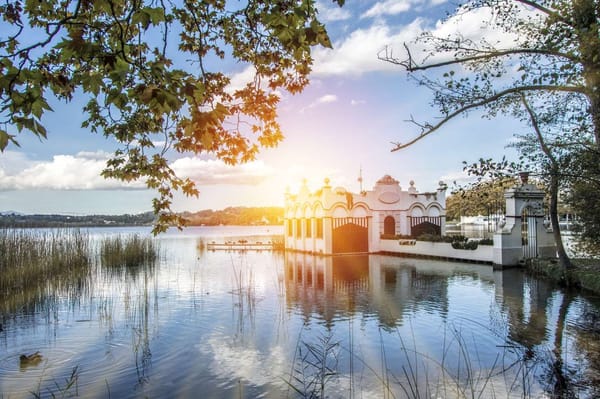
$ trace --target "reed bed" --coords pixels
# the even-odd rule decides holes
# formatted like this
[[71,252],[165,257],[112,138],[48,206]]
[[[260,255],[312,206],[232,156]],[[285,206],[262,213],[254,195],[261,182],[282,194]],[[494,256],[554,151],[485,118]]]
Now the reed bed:
[[0,229],[0,312],[3,316],[2,323],[6,322],[6,317],[15,313],[27,314],[44,309],[49,310],[61,294],[75,297],[82,294],[88,287],[93,263],[90,254],[90,242],[88,234],[77,230],[59,230],[39,231],[12,229]]
[[24,230],[0,230],[0,286],[0,295],[8,297],[45,286],[51,281],[56,282],[67,276],[79,276],[89,274],[91,262],[90,249],[89,235],[78,230],[54,230],[46,232],[39,232]]
[[159,255],[159,246],[151,237],[141,237],[136,234],[125,236],[118,235],[116,236],[103,238],[100,244],[100,258],[103,266],[109,268],[136,268],[142,266],[150,266],[154,265]]

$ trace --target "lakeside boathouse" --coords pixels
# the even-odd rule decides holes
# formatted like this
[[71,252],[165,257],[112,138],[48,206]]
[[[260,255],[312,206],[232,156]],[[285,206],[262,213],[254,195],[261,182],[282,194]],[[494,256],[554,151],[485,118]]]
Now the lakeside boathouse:
[[[492,264],[498,268],[520,265],[526,259],[541,257],[556,257],[556,249],[551,231],[544,221],[543,191],[528,182],[526,176],[522,178],[521,184],[505,191],[506,214],[493,235],[493,245],[475,245],[468,248],[456,247],[447,242],[418,241],[414,238],[424,233],[445,235],[446,185],[441,181],[436,191],[419,193],[412,180],[407,190],[402,190],[398,181],[386,174],[377,182],[372,190],[353,193],[342,187],[331,188],[327,178],[321,188],[312,193],[308,189],[305,181],[296,196],[286,192],[284,218],[284,241],[286,250],[325,255],[368,253],[379,253],[406,256],[420,256]],[[397,236],[411,236],[407,240]]]
[[381,251],[381,238],[399,235],[417,236],[423,233],[445,234],[445,203],[446,185],[441,181],[437,190],[433,192],[418,192],[412,180],[407,190],[402,190],[398,181],[387,174],[376,182],[372,191],[351,192],[342,187],[332,188],[329,184],[329,179],[325,179],[323,187],[314,192],[310,192],[305,181],[296,196],[286,192],[284,220],[285,244],[286,249],[327,255],[349,253],[372,253]]

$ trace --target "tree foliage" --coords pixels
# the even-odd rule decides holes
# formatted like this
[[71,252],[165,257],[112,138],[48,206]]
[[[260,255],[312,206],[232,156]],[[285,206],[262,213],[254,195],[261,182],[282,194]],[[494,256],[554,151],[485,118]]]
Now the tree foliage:
[[[598,28],[600,17],[600,3],[596,0],[542,0],[538,1],[520,0],[472,0],[463,5],[452,18],[456,20],[481,10],[487,11],[489,19],[480,22],[486,29],[500,34],[502,39],[490,43],[485,37],[466,37],[458,33],[440,38],[431,32],[424,32],[413,45],[424,49],[424,55],[418,58],[409,45],[405,45],[405,58],[397,58],[391,49],[387,49],[379,58],[403,67],[414,75],[417,81],[434,91],[433,106],[441,112],[439,120],[420,122],[413,120],[420,130],[418,135],[403,143],[395,143],[394,151],[404,148],[436,131],[451,120],[476,109],[482,109],[485,116],[493,117],[500,113],[509,113],[522,106],[521,95],[535,96],[548,104],[554,104],[555,98],[571,94],[569,98],[583,105],[571,115],[572,119],[590,127],[593,141],[597,146],[600,138],[600,40]],[[434,71],[440,72],[442,76],[436,77]]]
[[446,216],[448,220],[459,220],[461,216],[467,216],[488,215],[500,213],[504,213],[505,203],[504,193],[507,189],[516,185],[517,181],[514,176],[516,171],[520,169],[514,162],[510,162],[504,158],[500,161],[495,161],[491,159],[480,159],[478,162],[470,164],[464,163],[464,169],[468,175],[475,177],[475,180],[469,184],[458,186],[446,200]]
[[600,256],[600,202],[598,198],[600,191],[600,153],[596,148],[591,148],[571,155],[571,164],[574,167],[571,173],[575,176],[571,181],[570,188],[566,194],[566,198],[577,218],[576,230],[580,239],[578,243],[579,248],[583,253],[596,256]]
[[[153,203],[154,210],[159,216],[155,231],[162,231],[171,223],[180,224],[184,221],[170,210],[174,189],[189,195],[199,195],[193,181],[177,177],[169,166],[168,155],[178,153],[211,154],[230,164],[252,160],[260,148],[278,145],[283,136],[276,119],[277,91],[299,92],[306,86],[312,62],[311,47],[316,45],[331,46],[325,27],[318,19],[314,0],[294,1],[290,0],[237,2],[222,0],[199,1],[141,0],[135,1],[113,0],[7,1],[0,5],[0,127],[0,149],[4,150],[9,144],[18,145],[20,132],[28,131],[44,139],[49,133],[43,122],[43,115],[50,111],[53,97],[69,102],[76,96],[87,96],[84,127],[114,140],[119,146],[103,173],[105,177],[128,181],[142,179],[158,194]],[[236,63],[250,68],[249,77],[241,86],[222,70]],[[333,0],[341,6],[344,0]]]
[[[552,194],[551,208],[556,211],[560,183],[581,212],[590,214],[583,218],[587,237],[600,236],[600,226],[592,214],[594,208],[590,202],[598,193],[596,167],[600,145],[600,0],[470,0],[448,19],[458,23],[472,15],[488,15],[481,23],[487,33],[494,32],[494,41],[481,34],[479,38],[458,33],[446,36],[439,36],[432,32],[425,32],[412,45],[405,45],[405,54],[400,58],[395,57],[391,48],[380,55],[382,59],[405,68],[421,84],[432,90],[434,94],[432,104],[440,113],[439,118],[432,121],[411,120],[419,132],[407,141],[394,143],[393,152],[406,147],[437,131],[450,121],[477,109],[486,117],[494,117],[501,113],[516,117],[531,127],[534,133],[522,136],[517,145],[526,164],[545,179]],[[420,47],[425,50],[421,55],[415,49]]]

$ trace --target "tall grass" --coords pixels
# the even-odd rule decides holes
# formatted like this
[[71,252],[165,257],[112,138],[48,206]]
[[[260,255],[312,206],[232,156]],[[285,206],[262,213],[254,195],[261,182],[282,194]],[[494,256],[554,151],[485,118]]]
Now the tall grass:
[[[374,358],[365,358],[354,351],[353,345],[346,347],[335,341],[331,331],[317,338],[317,342],[307,342],[299,336],[292,364],[292,371],[283,379],[296,396],[304,398],[323,398],[338,394],[347,397],[372,395],[377,392],[372,382],[354,389],[352,360],[357,362],[362,370],[358,376],[361,380],[367,371],[374,377],[373,382],[381,384],[377,396],[383,398],[405,398],[409,399],[452,398],[492,399],[501,398],[573,398],[577,395],[571,391],[556,388],[556,375],[547,375],[550,382],[546,388],[541,384],[539,371],[555,366],[555,358],[535,354],[515,344],[500,345],[495,359],[480,359],[476,337],[471,336],[474,342],[469,342],[469,334],[453,327],[448,334],[444,331],[440,358],[418,350],[414,335],[412,345],[404,341],[398,329],[399,343],[380,341],[380,368],[373,362]],[[387,355],[390,350],[400,351],[402,365],[388,363]],[[345,367],[347,361],[350,365],[346,369],[352,374],[346,375],[338,366]]]
[[317,341],[313,343],[298,340],[293,367],[289,380],[285,380],[286,384],[292,389],[302,398],[309,398],[313,399],[330,397],[327,393],[327,387],[329,383],[338,376],[338,359],[340,348],[339,342],[334,341],[331,333],[317,337]]
[[45,232],[22,230],[12,230],[2,229],[0,233],[0,298],[9,299],[17,302],[21,299],[27,303],[29,299],[49,284],[57,284],[62,287],[77,278],[89,275],[91,262],[90,251],[90,242],[88,234],[77,230],[56,230]]
[[52,399],[61,398],[79,397],[78,382],[80,374],[79,366],[75,366],[68,377],[64,379],[64,383],[60,384],[55,379],[53,382],[53,388],[47,387],[42,391],[43,378],[39,380],[37,391],[31,393],[32,397],[39,399],[47,397]]
[[150,266],[154,265],[159,255],[159,247],[151,237],[141,237],[135,233],[135,235],[106,237],[100,242],[100,257],[102,265],[109,268],[135,268],[141,266]]

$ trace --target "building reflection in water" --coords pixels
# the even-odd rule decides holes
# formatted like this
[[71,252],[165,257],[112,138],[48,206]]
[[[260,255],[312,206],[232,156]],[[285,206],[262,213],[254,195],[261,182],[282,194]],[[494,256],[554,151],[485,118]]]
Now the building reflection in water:
[[392,328],[403,324],[403,315],[408,310],[414,312],[420,309],[439,312],[442,316],[448,313],[448,280],[446,276],[433,273],[419,272],[415,266],[408,264],[399,264],[396,258],[368,255],[357,255],[321,257],[298,253],[287,252],[285,262],[285,276],[288,307],[298,307],[307,319],[313,316],[321,318],[330,327],[335,319],[360,313],[377,317],[383,326]]
[[[551,309],[553,298],[556,298],[557,291],[550,286],[546,281],[527,278],[523,271],[519,269],[510,269],[498,274],[495,285],[496,295],[496,301],[507,317],[508,338],[531,351],[537,346],[542,344],[550,338],[551,328],[548,324],[548,313]],[[557,329],[561,326],[553,326]]]
[[[508,347],[516,358],[526,362],[533,361],[528,367],[537,367],[536,373],[547,382],[542,384],[551,388],[558,379],[570,378],[581,381],[585,376],[568,372],[561,359],[567,359],[571,366],[578,361],[583,362],[579,368],[597,376],[597,371],[591,369],[595,357],[589,353],[573,354],[573,345],[568,341],[574,339],[580,351],[585,346],[581,344],[581,333],[576,332],[576,310],[572,309],[573,297],[547,282],[529,277],[520,269],[497,271],[488,266],[370,255],[333,256],[323,257],[288,252],[285,256],[285,279],[287,306],[301,313],[307,322],[321,319],[328,329],[356,317],[377,319],[379,327],[391,331],[423,317],[428,320],[437,320],[443,323],[467,322],[472,327],[467,334],[481,337],[488,346],[468,349],[490,351],[487,356],[492,360]],[[492,294],[490,305],[467,298],[469,284],[479,285]],[[414,348],[428,354],[428,350],[436,351],[435,342],[433,346]],[[468,284],[453,284],[457,279],[467,279]],[[435,333],[418,330],[419,337]],[[440,331],[439,325],[429,325],[428,329]],[[435,319],[427,319],[426,314],[435,315]]]
[[407,312],[413,314],[420,310],[438,313],[443,319],[448,315],[449,301],[449,277],[468,274],[495,289],[495,311],[503,315],[500,328],[506,329],[508,339],[530,350],[554,337],[559,326],[548,326],[549,314],[552,310],[553,301],[563,300],[557,290],[542,280],[530,279],[519,269],[494,271],[488,266],[464,265],[433,261],[421,262],[417,260],[404,261],[393,257],[366,255],[332,256],[323,257],[287,252],[285,258],[285,276],[288,307],[296,307],[308,318],[316,316],[321,318],[329,325],[338,317],[360,313],[376,315],[383,326],[392,327],[402,325],[404,316]]

